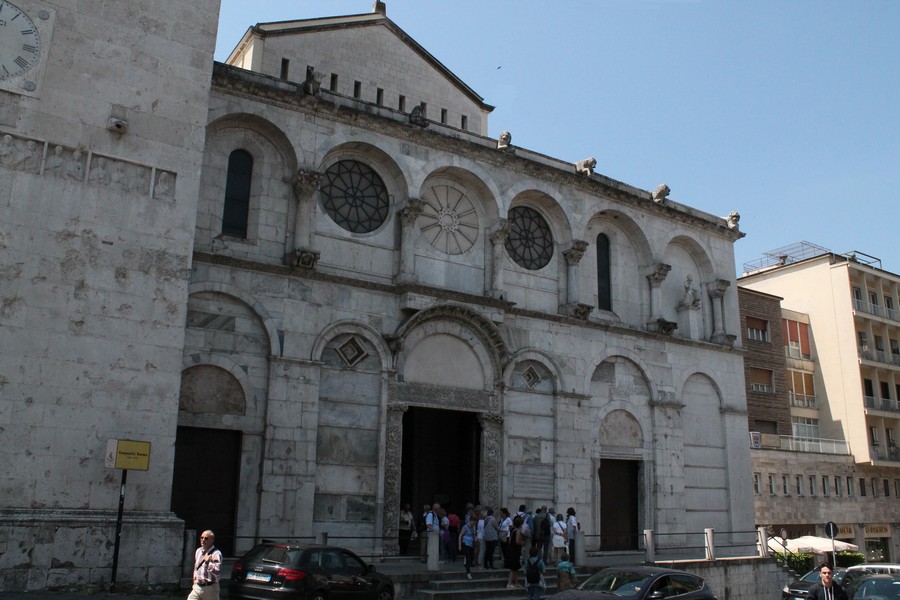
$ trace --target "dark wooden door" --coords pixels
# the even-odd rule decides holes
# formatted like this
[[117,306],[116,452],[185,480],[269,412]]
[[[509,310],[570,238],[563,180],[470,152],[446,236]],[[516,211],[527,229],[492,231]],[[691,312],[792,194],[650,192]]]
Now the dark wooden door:
[[640,461],[603,459],[599,468],[600,492],[600,538],[601,550],[633,550],[638,548],[639,487],[638,482]]

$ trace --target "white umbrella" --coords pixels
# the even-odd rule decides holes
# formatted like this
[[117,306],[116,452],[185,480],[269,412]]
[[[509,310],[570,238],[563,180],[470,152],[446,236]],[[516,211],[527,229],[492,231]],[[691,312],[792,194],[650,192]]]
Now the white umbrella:
[[802,536],[797,538],[785,540],[782,545],[780,538],[771,538],[768,543],[769,549],[775,552],[784,552],[785,546],[789,552],[799,553],[825,553],[834,551],[853,551],[858,549],[858,546],[850,543],[837,540],[832,541],[830,538],[825,538],[814,536]]

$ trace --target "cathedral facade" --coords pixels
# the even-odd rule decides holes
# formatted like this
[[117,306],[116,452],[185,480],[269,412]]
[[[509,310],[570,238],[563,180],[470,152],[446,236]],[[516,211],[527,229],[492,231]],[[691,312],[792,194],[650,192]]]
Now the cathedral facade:
[[[746,406],[732,244],[741,236],[735,219],[709,215],[668,199],[666,187],[647,192],[594,172],[596,160],[567,163],[514,145],[513,135],[487,138],[490,105],[388,18],[381,3],[369,14],[256,25],[248,30],[226,63],[211,63],[212,41],[189,34],[215,17],[216,3],[171,2],[183,26],[152,26],[144,14],[135,49],[121,43],[93,43],[105,63],[86,76],[67,65],[68,26],[98,27],[105,15],[80,19],[47,0],[44,36],[54,44],[28,74],[42,76],[35,91],[8,89],[0,99],[17,115],[0,123],[14,157],[0,165],[4,185],[3,273],[12,291],[2,299],[4,455],[13,466],[4,480],[0,525],[8,541],[0,575],[7,590],[104,580],[120,475],[102,461],[109,439],[147,440],[152,446],[149,469],[130,476],[123,538],[141,551],[123,562],[120,577],[136,583],[172,581],[180,570],[184,530],[213,528],[225,553],[239,553],[261,537],[307,540],[323,532],[366,554],[394,554],[400,506],[439,502],[462,512],[465,504],[575,507],[590,550],[636,550],[642,529],[686,538],[711,527],[722,533],[753,530]],[[190,55],[170,77],[153,80],[152,49],[165,42]],[[140,78],[123,67],[135,64],[146,69]]]

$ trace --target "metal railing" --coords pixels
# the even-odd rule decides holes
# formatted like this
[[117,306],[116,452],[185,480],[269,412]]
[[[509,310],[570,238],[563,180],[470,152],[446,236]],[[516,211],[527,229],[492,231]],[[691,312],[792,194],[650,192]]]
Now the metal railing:
[[900,403],[896,400],[888,398],[878,398],[871,396],[864,396],[864,403],[865,407],[870,409],[896,412],[900,412]]
[[798,394],[792,391],[790,393],[790,402],[792,406],[804,408],[810,408],[814,409],[818,408],[817,400],[815,395]]
[[641,545],[647,562],[671,560],[715,560],[719,558],[731,558],[768,555],[767,537],[765,527],[754,530],[727,532],[717,532],[712,528],[708,528],[701,532],[671,533],[657,533],[650,529],[644,530]]
[[895,321],[900,321],[900,313],[893,309],[884,307],[857,299],[854,299],[854,307],[857,312],[884,318]]

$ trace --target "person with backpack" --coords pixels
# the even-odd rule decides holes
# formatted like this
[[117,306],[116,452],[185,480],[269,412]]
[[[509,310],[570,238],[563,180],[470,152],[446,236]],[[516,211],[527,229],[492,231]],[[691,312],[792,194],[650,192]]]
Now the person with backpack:
[[[546,523],[547,516],[546,512],[547,508],[544,506],[535,510],[532,523],[533,530],[532,535],[532,542],[533,546],[538,548],[538,554],[545,563],[548,561],[547,549],[549,538],[549,524]],[[546,529],[543,525],[548,524]]]
[[546,586],[543,577],[545,569],[545,565],[539,555],[537,547],[532,547],[529,553],[529,558],[525,561],[526,596],[528,600],[539,600],[542,593]]

